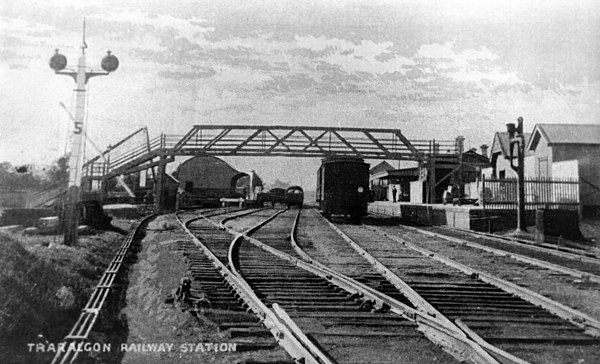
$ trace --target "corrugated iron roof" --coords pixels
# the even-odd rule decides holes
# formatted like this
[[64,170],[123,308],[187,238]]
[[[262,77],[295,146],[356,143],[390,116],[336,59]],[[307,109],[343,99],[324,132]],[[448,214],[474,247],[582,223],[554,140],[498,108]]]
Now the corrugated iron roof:
[[534,132],[539,131],[549,144],[600,144],[600,124],[537,124],[534,129]]

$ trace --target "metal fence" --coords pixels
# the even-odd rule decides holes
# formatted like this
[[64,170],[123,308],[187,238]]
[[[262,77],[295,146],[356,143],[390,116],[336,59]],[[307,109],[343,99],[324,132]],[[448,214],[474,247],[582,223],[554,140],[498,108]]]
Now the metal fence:
[[[539,208],[577,210],[580,204],[579,193],[579,179],[564,178],[560,179],[554,178],[525,178],[525,203],[526,209],[537,209]],[[484,208],[489,209],[517,209],[518,182],[516,178],[498,179],[491,179],[483,177],[482,184],[481,202]]]

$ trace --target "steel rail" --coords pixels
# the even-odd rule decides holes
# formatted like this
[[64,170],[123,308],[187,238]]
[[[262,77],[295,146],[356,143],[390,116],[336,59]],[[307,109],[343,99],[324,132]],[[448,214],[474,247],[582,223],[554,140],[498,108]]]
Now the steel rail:
[[[260,208],[262,209],[258,209],[248,210],[248,211],[241,214],[225,217],[224,219],[220,220],[218,224],[221,229],[225,229],[225,225],[224,227],[225,222],[249,215],[262,211],[266,210],[268,208]],[[214,224],[215,223],[209,220],[207,221],[209,221]]]
[[80,351],[78,348],[82,343],[88,340],[88,336],[95,324],[116,277],[120,269],[132,243],[140,229],[152,218],[158,216],[154,214],[139,220],[128,234],[120,248],[111,262],[101,277],[99,282],[92,293],[87,303],[84,307],[77,321],[63,342],[68,343],[66,350],[58,350],[51,363],[54,364],[60,364],[73,363],[77,358]]
[[457,326],[465,332],[468,336],[487,350],[494,357],[498,356],[502,363],[527,364],[531,364],[523,359],[517,357],[512,354],[498,348],[490,344],[481,337],[474,331],[465,324],[459,319],[455,320]]
[[[523,239],[521,239],[510,237],[505,237],[487,233],[473,231],[462,229],[454,228],[456,231],[476,237],[483,237],[509,245],[521,247],[525,246],[530,249],[564,258],[582,261],[582,262],[600,264],[600,258],[587,255],[580,254],[581,252],[576,249],[564,247],[560,247],[556,245],[537,243]],[[410,229],[421,232],[428,230],[420,229],[415,227],[405,226]],[[445,239],[447,235],[440,233],[434,233]],[[445,229],[451,229],[443,227],[439,227]]]
[[[206,217],[206,214],[211,214],[209,217],[216,216],[222,214],[239,211],[240,210],[235,210],[228,207],[225,208],[221,207],[219,208],[209,209],[206,211],[202,211],[202,215],[203,213]],[[188,208],[184,209],[181,209],[175,212],[175,215],[178,216],[188,213],[189,214],[194,214],[194,218],[198,217],[197,216],[198,208]],[[212,213],[217,212],[216,214],[212,214]]]
[[[420,311],[442,321],[450,327],[454,327],[454,323],[430,304],[411,287],[383,264],[355,242],[348,236],[327,219],[323,218],[324,221],[347,243],[360,255],[368,261],[373,266],[375,270],[387,279],[397,289],[410,300],[413,305]],[[295,244],[295,230],[292,234],[292,239]],[[455,327],[459,332],[458,327]]]
[[449,326],[459,331],[463,332],[491,355],[499,358],[501,363],[515,363],[526,364],[529,363],[487,342],[478,336],[475,337],[470,334],[473,331],[466,331],[459,323],[454,323],[443,314],[433,307],[428,301],[388,268],[354,241],[336,226],[328,220],[323,218],[336,233],[345,241],[358,253],[366,259],[375,269],[379,273],[387,279],[396,288],[410,300],[419,310],[436,318],[442,321]]
[[459,270],[468,275],[475,275],[484,282],[491,284],[505,291],[516,295],[528,302],[543,308],[552,313],[568,321],[581,328],[585,329],[587,334],[596,337],[600,337],[600,322],[586,314],[574,309],[513,283],[482,271],[474,269],[468,266],[411,243],[397,236],[388,233],[376,227],[371,226],[370,229],[397,242],[418,252],[423,255],[439,261],[449,266]]
[[[478,243],[472,242],[462,239],[438,233],[412,227],[404,226],[403,227],[428,236],[441,238],[448,241],[482,250],[501,256],[509,257],[513,259],[565,274],[584,280],[588,280],[593,282],[600,283],[600,276],[590,273],[571,268],[565,267],[560,265],[535,258],[522,255],[523,254],[509,252],[494,248],[485,246]],[[592,263],[600,263],[600,261],[597,260]],[[542,250],[546,253],[550,253],[547,250]]]
[[499,363],[474,341],[468,338],[462,330],[457,330],[456,325],[448,326],[440,320],[433,318],[349,277],[327,268],[313,263],[306,262],[269,246],[249,236],[222,225],[221,227],[233,234],[237,233],[244,238],[262,250],[270,253],[298,267],[325,279],[351,294],[356,294],[373,302],[376,309],[388,309],[412,322],[416,322],[419,326],[419,330],[433,342],[442,347],[452,355],[460,360],[466,360],[475,363]]
[[[278,308],[279,315],[274,310],[270,310],[257,296],[252,288],[242,276],[239,271],[239,249],[241,244],[244,240],[246,235],[259,229],[289,209],[285,209],[277,212],[265,220],[243,232],[239,233],[232,241],[228,253],[229,268],[239,282],[244,292],[251,304],[256,306],[256,308],[262,310],[268,315],[274,314],[277,318],[272,318],[274,322],[279,322],[285,325],[287,331],[294,336],[294,337],[310,355],[307,358],[314,359],[316,363],[332,364],[325,354],[312,343],[281,307]],[[303,350],[297,350],[301,355]],[[220,226],[225,226],[222,222]],[[290,356],[295,353],[290,352]],[[306,360],[306,356],[302,357]]]
[[[222,226],[202,215],[198,218],[189,220],[184,223],[176,216],[179,223],[190,237],[196,246],[202,250],[216,268],[259,319],[271,332],[279,345],[283,347],[292,357],[297,363],[316,364],[329,364],[328,360],[324,361],[319,359],[319,356],[309,350],[298,338],[282,320],[258,298],[252,289],[239,275],[239,273],[232,270],[218,259],[211,250],[206,247],[191,231],[187,225],[193,221],[200,219],[204,219],[222,230]],[[234,242],[241,239],[244,235],[234,232],[235,238],[230,246],[230,250]],[[327,358],[321,353],[325,359]]]

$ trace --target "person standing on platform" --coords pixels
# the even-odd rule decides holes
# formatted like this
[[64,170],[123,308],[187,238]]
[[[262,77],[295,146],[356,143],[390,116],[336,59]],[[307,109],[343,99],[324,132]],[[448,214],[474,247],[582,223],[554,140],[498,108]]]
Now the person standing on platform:
[[397,191],[395,187],[395,185],[392,189],[392,194],[393,202],[396,203],[396,197]]

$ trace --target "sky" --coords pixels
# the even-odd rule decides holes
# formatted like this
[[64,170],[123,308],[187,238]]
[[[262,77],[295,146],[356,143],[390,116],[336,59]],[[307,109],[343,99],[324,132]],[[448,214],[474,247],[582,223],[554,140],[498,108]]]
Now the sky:
[[[145,125],[152,137],[163,133],[183,135],[196,124],[294,125],[397,128],[410,139],[452,139],[462,134],[468,148],[492,143],[494,133],[521,115],[528,131],[537,123],[600,123],[600,2],[596,1],[395,0],[391,1],[226,1],[102,0],[0,1],[0,160],[14,164],[49,164],[65,153],[68,144],[70,120],[61,103],[73,113],[75,84],[71,78],[54,74],[47,64],[57,47],[73,66],[81,53],[82,19],[86,17],[87,63],[96,70],[108,49],[119,58],[120,67],[110,75],[89,80],[86,122],[90,139],[103,148]],[[294,158],[248,159],[228,159],[236,169],[253,169],[267,181],[278,179],[312,187],[318,160]]]

